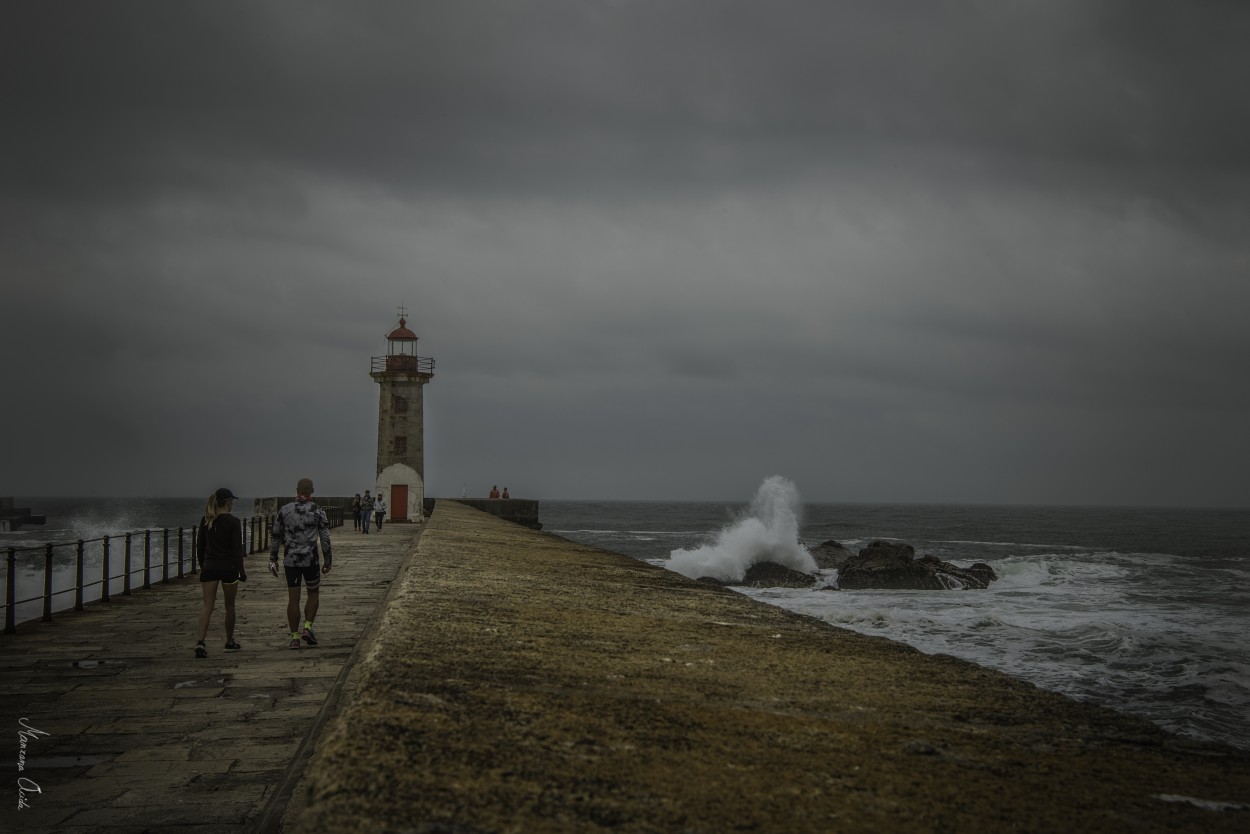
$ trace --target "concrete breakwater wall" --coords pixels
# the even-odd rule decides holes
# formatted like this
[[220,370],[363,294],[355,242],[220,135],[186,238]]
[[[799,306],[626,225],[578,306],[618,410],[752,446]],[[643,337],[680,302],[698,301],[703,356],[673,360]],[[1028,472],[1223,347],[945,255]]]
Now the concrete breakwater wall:
[[[539,518],[539,501],[527,499],[477,499],[461,498],[451,500],[533,530],[542,530],[542,525]],[[427,499],[425,512],[428,517],[433,511],[436,499]]]
[[5,532],[18,530],[24,525],[43,525],[46,521],[46,516],[34,514],[30,508],[15,507],[13,497],[0,497],[0,530]]
[[376,640],[356,670],[354,696],[322,736],[308,771],[308,804],[287,830],[306,832],[461,831],[825,832],[830,831],[1244,831],[1250,802],[1250,754],[1176,738],[1142,720],[1063,697],[951,657],[930,656],[888,640],[855,634],[638,561],[510,524],[458,502],[440,500],[385,612]]

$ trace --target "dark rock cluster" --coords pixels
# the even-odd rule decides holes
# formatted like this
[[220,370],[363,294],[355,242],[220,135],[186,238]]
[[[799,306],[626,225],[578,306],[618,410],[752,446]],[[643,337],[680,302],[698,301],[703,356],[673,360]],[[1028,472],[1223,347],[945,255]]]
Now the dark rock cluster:
[[[914,547],[904,543],[875,540],[856,554],[832,539],[809,549],[819,568],[838,570],[838,588],[850,590],[877,589],[900,590],[969,590],[986,589],[997,577],[990,565],[978,562],[965,569],[927,554],[916,559]],[[763,562],[751,566],[740,582],[725,582],[705,577],[700,580],[711,584],[756,587],[783,587],[802,588],[811,587],[815,581],[814,576],[770,562]]]
[[997,577],[992,568],[982,562],[965,569],[927,554],[916,560],[914,548],[907,544],[877,540],[871,543],[856,555],[845,560],[839,569],[838,584],[840,589],[891,589],[948,590],[984,589]]

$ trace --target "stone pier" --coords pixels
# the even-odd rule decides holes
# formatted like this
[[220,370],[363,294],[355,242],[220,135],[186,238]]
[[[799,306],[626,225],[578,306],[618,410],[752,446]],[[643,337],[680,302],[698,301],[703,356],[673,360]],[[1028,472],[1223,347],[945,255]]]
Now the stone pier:
[[264,556],[252,557],[239,604],[241,653],[222,653],[219,605],[205,662],[190,652],[200,590],[192,577],[0,637],[3,696],[4,830],[40,832],[457,832],[996,832],[1245,832],[1250,825],[1250,754],[1170,736],[1147,722],[1046,692],[997,672],[836,628],[630,559],[507,522],[454,501],[439,501],[427,525],[387,525],[381,535],[334,530],[336,557],[318,620],[320,647],[287,650],[282,585],[264,571]]
[[358,669],[356,695],[323,736],[310,766],[308,806],[289,825],[294,832],[733,832],[1239,831],[1250,828],[1250,755],[1171,736],[1144,721],[1038,690],[1031,685],[950,657],[928,656],[894,642],[844,631],[642,563],[508,523],[454,502],[440,501],[382,622],[381,635]]

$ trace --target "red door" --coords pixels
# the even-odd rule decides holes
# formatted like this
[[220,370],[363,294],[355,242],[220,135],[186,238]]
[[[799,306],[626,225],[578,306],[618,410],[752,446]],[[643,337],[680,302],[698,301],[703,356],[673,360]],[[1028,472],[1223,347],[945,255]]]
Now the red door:
[[393,484],[391,487],[391,499],[389,503],[390,521],[407,521],[408,495],[408,486],[405,484]]

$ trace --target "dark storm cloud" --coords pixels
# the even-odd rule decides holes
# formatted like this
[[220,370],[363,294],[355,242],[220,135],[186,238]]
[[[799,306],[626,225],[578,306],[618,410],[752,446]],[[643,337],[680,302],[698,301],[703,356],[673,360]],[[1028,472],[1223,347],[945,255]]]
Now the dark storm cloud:
[[964,155],[1050,156],[1121,165],[1243,165],[1250,128],[1239,87],[1250,66],[1241,48],[1250,33],[1250,12],[1237,4],[1065,3],[646,3],[50,3],[11,4],[5,46],[9,109],[25,127],[7,139],[12,181],[43,194],[53,182],[77,196],[142,197],[152,188],[212,189],[297,166],[324,176],[368,177],[388,187],[575,190],[608,182],[723,184],[724,178],[802,176],[810,167],[902,147],[946,147]]
[[[366,367],[400,302],[440,365],[430,396],[427,472],[437,493],[501,479],[548,496],[746,497],[766,474],[791,475],[810,498],[1224,503],[1250,500],[1222,462],[1247,456],[1249,333],[1240,320],[1250,303],[1250,114],[1241,85],[1250,74],[1250,7],[1230,2],[580,2],[330,3],[12,2],[0,12],[0,77],[10,129],[0,132],[0,326],[7,355],[31,353],[44,367],[90,367],[65,381],[27,372],[0,429],[32,439],[5,471],[13,492],[65,491],[44,463],[55,448],[85,466],[85,492],[193,491],[205,479],[283,489],[312,442],[336,491],[362,490],[372,473],[376,392]],[[172,456],[187,462],[178,476],[161,465]]]

